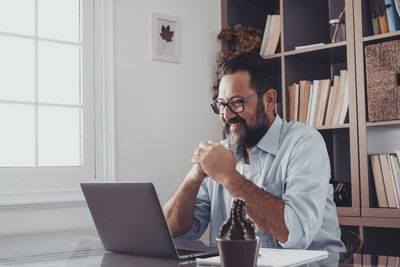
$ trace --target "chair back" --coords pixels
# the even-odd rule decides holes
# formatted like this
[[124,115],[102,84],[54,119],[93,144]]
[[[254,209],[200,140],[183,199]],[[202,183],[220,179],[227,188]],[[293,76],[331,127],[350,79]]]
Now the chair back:
[[362,253],[363,249],[363,241],[358,234],[350,230],[345,229],[341,229],[341,239],[343,243],[344,243],[347,250],[347,252],[341,255],[341,262],[345,263],[347,261],[352,259],[353,255],[354,254],[358,253]]

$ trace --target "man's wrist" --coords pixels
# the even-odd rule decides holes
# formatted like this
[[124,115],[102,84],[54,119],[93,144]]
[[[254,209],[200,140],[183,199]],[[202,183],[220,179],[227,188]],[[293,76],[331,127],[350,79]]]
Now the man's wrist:
[[194,164],[188,174],[186,178],[187,179],[196,183],[201,184],[206,177],[207,175],[202,171],[201,170],[198,166],[195,166],[198,164]]
[[238,197],[238,191],[239,193],[243,185],[243,183],[247,180],[236,170],[233,171],[227,174],[225,174],[221,184],[225,188],[230,192],[232,196],[237,197]]

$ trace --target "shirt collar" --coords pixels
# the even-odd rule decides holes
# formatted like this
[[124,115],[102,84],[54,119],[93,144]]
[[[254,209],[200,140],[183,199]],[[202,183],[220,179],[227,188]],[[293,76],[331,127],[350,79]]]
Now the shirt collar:
[[283,124],[283,120],[280,118],[278,114],[276,114],[274,121],[270,127],[267,132],[261,139],[256,146],[262,150],[266,152],[270,153],[276,156],[279,150],[280,145],[280,141],[281,129]]

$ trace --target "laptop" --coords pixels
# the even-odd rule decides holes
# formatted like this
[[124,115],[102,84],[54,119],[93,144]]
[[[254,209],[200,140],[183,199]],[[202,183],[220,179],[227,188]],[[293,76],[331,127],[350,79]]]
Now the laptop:
[[81,183],[81,187],[96,227],[97,231],[105,249],[112,252],[123,254],[141,255],[143,256],[169,258],[183,260],[218,255],[218,248],[202,245],[196,245],[184,246],[184,241],[178,248],[175,244],[170,232],[154,187],[152,183]]

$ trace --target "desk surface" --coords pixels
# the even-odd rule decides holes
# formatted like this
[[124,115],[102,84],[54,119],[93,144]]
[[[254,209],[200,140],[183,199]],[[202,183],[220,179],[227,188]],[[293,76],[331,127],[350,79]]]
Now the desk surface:
[[[99,266],[104,267],[117,266],[121,267],[128,266],[164,266],[168,267],[187,266],[205,266],[199,265],[195,262],[183,263],[173,260],[154,258],[149,258],[109,253],[104,250],[96,232],[89,230],[87,231],[76,231],[28,235],[12,236],[0,237],[0,267],[9,266],[72,266]],[[329,254],[329,257],[312,263],[311,266],[363,266],[377,266],[378,262],[383,260],[382,257],[356,254],[352,255],[336,254]],[[309,264],[299,266],[310,266]]]

